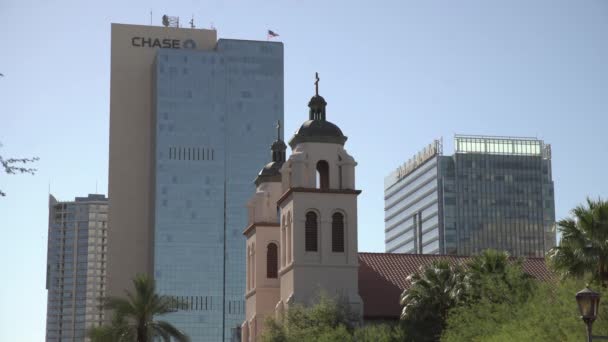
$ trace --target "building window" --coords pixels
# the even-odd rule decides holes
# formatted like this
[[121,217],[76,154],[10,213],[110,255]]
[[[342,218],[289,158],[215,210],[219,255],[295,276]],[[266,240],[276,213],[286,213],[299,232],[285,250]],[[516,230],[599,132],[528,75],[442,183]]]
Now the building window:
[[311,211],[306,214],[305,229],[305,251],[310,251],[317,252],[317,238],[318,234],[317,223],[317,214]]
[[276,244],[274,243],[270,243],[267,247],[267,278],[271,278],[276,279],[278,276],[278,248]]
[[332,252],[344,252],[344,216],[340,213],[335,213],[332,217]]
[[316,169],[317,171],[317,188],[322,189],[329,189],[329,166],[327,162],[323,160],[322,160],[317,163]]

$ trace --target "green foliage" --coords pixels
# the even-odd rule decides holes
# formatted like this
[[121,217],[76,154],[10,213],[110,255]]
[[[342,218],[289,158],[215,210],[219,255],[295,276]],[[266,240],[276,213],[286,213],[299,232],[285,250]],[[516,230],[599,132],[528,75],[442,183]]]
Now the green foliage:
[[363,342],[390,342],[405,341],[406,336],[405,332],[401,326],[394,324],[389,324],[386,323],[382,324],[367,324],[360,328],[355,329],[354,334],[352,341]]
[[[567,282],[541,284],[534,288],[526,300],[515,305],[509,302],[495,303],[484,299],[478,302],[458,307],[451,311],[441,340],[446,342],[459,341],[540,341],[585,341],[585,326],[580,318],[574,294],[585,286],[581,281],[565,281]],[[599,318],[594,325],[594,334],[608,335],[608,306],[602,303]],[[608,295],[608,291],[603,291],[602,296]]]
[[523,271],[523,259],[509,262],[509,257],[507,253],[489,249],[474,257],[468,264],[465,279],[467,291],[467,303],[474,303],[480,301],[487,301],[491,303],[503,303],[503,302],[515,304],[525,300],[529,295],[536,283],[533,278]]
[[507,303],[515,305],[526,300],[535,286],[535,281],[522,271],[522,260],[510,261],[507,253],[493,250],[486,250],[468,262],[466,270],[461,265],[450,266],[446,260],[435,262],[426,267],[422,267],[419,272],[410,277],[411,287],[402,294],[401,302],[403,306],[402,317],[403,326],[406,333],[404,340],[409,341],[437,341],[441,335],[449,315],[456,308],[466,307],[478,303],[487,303],[487,305]]
[[124,318],[118,315],[114,315],[111,324],[103,326],[95,327],[89,330],[88,334],[93,342],[122,342],[135,341],[136,338],[133,332],[129,327],[127,323]]
[[419,341],[434,341],[441,334],[448,311],[465,298],[466,290],[465,275],[461,266],[453,266],[444,260],[439,260],[426,267],[421,267],[420,272],[409,277],[411,284],[410,288],[402,294],[400,302],[403,307],[401,316],[408,334],[406,340]]
[[604,287],[608,286],[608,202],[600,199],[596,201],[588,198],[586,205],[579,205],[571,211],[572,217],[560,220],[557,225],[562,236],[559,246],[553,248],[548,255],[551,266],[564,277],[582,278],[589,275],[595,283],[601,283]]
[[126,291],[126,298],[109,297],[105,299],[104,307],[113,311],[114,315],[110,325],[91,329],[88,334],[93,342],[119,341],[117,342],[128,341],[147,342],[155,340],[184,342],[189,341],[189,337],[167,322],[154,320],[154,316],[162,315],[175,311],[176,304],[169,297],[156,295],[154,281],[146,275],[137,275],[132,282],[136,292]]
[[264,332],[263,341],[273,342],[286,341],[301,341],[305,340],[316,341],[324,341],[343,340],[349,336],[359,318],[350,308],[348,304],[342,300],[334,300],[329,298],[325,295],[320,295],[316,305],[308,307],[299,304],[295,304],[290,307],[285,316],[283,322],[278,322],[272,319],[267,320]]
[[340,299],[336,300],[330,298],[325,295],[320,295],[314,306],[307,307],[299,304],[291,305],[281,322],[271,318],[266,319],[262,341],[267,342],[287,342],[314,341],[318,342],[349,341],[391,342],[402,341],[401,329],[387,324],[359,326],[360,318],[358,314],[352,310],[346,301]]

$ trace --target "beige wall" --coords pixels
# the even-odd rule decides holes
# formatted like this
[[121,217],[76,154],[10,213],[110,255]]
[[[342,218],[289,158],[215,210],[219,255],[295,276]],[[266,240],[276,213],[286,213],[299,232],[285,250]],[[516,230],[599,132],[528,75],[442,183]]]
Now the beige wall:
[[[357,275],[358,271],[357,236],[357,199],[355,194],[347,194],[294,192],[281,209],[282,214],[291,211],[293,218],[293,235],[288,243],[292,246],[293,261],[281,269],[281,300],[285,303],[291,301],[307,303],[315,299],[318,294],[319,290],[324,290],[329,296],[344,295],[354,304],[359,304]],[[341,253],[332,252],[331,245],[331,216],[337,211],[343,213],[345,220],[345,251]],[[306,213],[311,210],[315,211],[318,216],[318,252],[306,252],[304,230]]]
[[260,340],[265,318],[273,314],[276,305],[280,297],[279,278],[267,278],[267,247],[269,243],[275,243],[279,247],[278,254],[280,260],[281,246],[279,240],[279,229],[276,205],[277,201],[281,194],[281,182],[265,182],[258,186],[254,195],[248,203],[249,215],[249,225],[256,225],[246,233],[247,254],[246,267],[246,311],[245,320],[241,327],[242,331],[242,341],[248,342]]
[[141,45],[144,41],[138,37],[164,40],[171,40],[171,44],[183,45],[183,41],[190,39],[196,42],[196,50],[210,50],[215,47],[217,39],[216,31],[210,30],[190,29],[118,24],[112,24],[111,33],[110,141],[109,152],[109,186],[108,193],[110,202],[108,244],[107,291],[108,295],[123,295],[125,288],[131,288],[131,278],[138,273],[153,273],[153,236],[152,217],[153,186],[152,131],[152,67],[158,47],[133,47],[133,43]]

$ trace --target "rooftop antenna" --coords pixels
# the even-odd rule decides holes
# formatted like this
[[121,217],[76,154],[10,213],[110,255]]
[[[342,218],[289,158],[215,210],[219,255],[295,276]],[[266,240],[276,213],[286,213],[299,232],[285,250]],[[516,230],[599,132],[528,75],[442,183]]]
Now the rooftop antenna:
[[153,25],[153,13],[151,9],[150,12],[150,25]]
[[194,21],[194,17],[192,13],[192,18],[189,23],[190,24],[190,28],[193,29],[195,28]]
[[96,181],[95,188],[96,186],[95,190],[95,194],[98,194],[98,182],[96,179]]
[[162,22],[163,26],[168,27],[175,27],[179,28],[179,17],[171,16],[169,16],[165,14],[165,15],[162,16]]

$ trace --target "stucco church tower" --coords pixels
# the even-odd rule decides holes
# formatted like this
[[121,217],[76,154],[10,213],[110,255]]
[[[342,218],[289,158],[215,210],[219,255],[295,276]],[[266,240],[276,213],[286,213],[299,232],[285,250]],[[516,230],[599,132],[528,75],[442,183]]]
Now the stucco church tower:
[[292,152],[288,160],[284,159],[285,145],[278,139],[273,146],[273,162],[264,167],[256,180],[257,192],[249,203],[250,217],[249,227],[245,231],[248,252],[247,266],[246,319],[242,327],[242,341],[255,341],[260,338],[264,318],[271,314],[279,319],[292,303],[313,304],[320,292],[347,300],[354,310],[362,312],[362,302],[358,290],[357,197],[360,191],[355,188],[355,161],[343,147],[347,139],[338,126],[326,120],[326,100],[318,94],[318,76],[315,94],[309,102],[309,120],[305,121],[289,142]]

